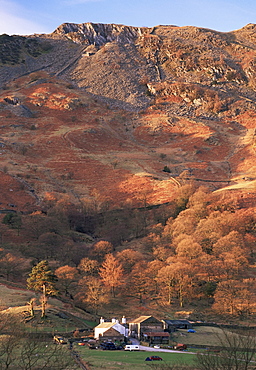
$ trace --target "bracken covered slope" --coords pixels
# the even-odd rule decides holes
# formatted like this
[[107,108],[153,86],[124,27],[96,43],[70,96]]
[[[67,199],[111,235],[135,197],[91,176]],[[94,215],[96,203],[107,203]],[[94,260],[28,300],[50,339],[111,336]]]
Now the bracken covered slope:
[[256,60],[256,25],[250,24],[239,30],[227,33],[193,27],[159,26],[147,28],[86,23],[82,24],[64,23],[51,34],[26,36],[28,37],[0,35],[0,105],[1,209],[16,209],[29,212],[36,210],[47,197],[63,198],[68,197],[74,202],[84,202],[96,194],[116,207],[130,200],[138,205],[147,197],[147,203],[156,204],[170,201],[181,182],[191,180],[209,186],[211,190],[236,189],[246,194],[255,192]]

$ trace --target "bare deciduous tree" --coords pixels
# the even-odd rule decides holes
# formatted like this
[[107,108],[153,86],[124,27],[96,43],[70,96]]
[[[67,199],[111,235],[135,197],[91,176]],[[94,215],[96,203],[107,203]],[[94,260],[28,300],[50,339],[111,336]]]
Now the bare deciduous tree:
[[252,362],[255,357],[256,351],[256,338],[250,332],[249,327],[246,331],[238,333],[234,333],[224,330],[221,335],[217,335],[221,348],[219,353],[209,350],[205,353],[199,353],[197,357],[197,365],[200,370],[247,370],[252,368],[255,369],[255,363]]
[[0,313],[0,370],[14,369],[25,370],[38,370],[49,369],[53,370],[78,369],[78,367],[74,362],[69,352],[64,346],[59,346],[55,344],[47,337],[36,334],[27,333],[18,316],[5,313]]

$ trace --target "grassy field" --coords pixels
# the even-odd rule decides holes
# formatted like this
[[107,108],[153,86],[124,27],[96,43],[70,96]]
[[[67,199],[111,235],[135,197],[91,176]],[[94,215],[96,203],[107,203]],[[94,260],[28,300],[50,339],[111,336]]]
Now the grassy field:
[[[173,365],[183,365],[192,368],[195,364],[196,354],[191,354],[184,352],[178,353],[156,352],[144,352],[112,351],[90,350],[86,347],[80,347],[76,346],[75,348],[80,354],[83,359],[90,365],[93,370],[104,369],[114,370],[118,369],[131,370],[140,370],[154,368],[164,364]],[[190,352],[195,352],[202,351],[202,349],[194,348],[192,347],[199,345],[206,347],[209,346],[219,346],[223,333],[221,329],[216,327],[200,326],[195,327],[196,333],[188,333],[187,330],[180,330],[174,333],[173,339],[178,342],[192,345],[188,350]],[[146,362],[145,358],[152,355],[159,355],[164,361],[152,361]]]
[[[25,289],[18,289],[10,285],[7,287],[0,283],[0,293],[1,297],[0,304],[3,312],[15,313],[17,314],[28,310],[28,306],[27,302],[33,297],[37,297],[37,304],[35,308],[35,317],[26,321],[26,331],[32,332],[46,332],[52,334],[64,334],[73,331],[77,328],[92,328],[98,323],[92,321],[93,317],[78,309],[75,309],[54,298],[50,298],[48,302],[47,313],[45,320],[41,320],[41,310],[39,302],[39,297],[32,292]],[[193,368],[195,366],[196,354],[190,354],[185,352],[177,353],[155,352],[138,352],[116,351],[90,350],[86,347],[81,347],[74,343],[74,349],[80,353],[82,359],[88,363],[93,370],[105,369],[112,370],[121,369],[128,370],[159,369],[164,365],[175,365],[179,367]],[[172,334],[172,344],[179,343],[183,343],[188,345],[188,351],[193,352],[202,351],[197,346],[204,348],[214,346],[220,346],[222,341],[223,332],[219,327],[201,326],[194,326],[196,333],[188,333],[187,330],[178,330]],[[147,356],[158,355],[162,357],[163,361],[145,361]]]
[[[2,312],[6,312],[12,314],[19,314],[28,311],[28,303],[31,298],[36,298],[36,304],[34,308],[35,314],[35,318],[27,323],[27,331],[35,331],[35,327],[37,332],[63,333],[75,330],[77,328],[85,328],[83,327],[93,328],[97,323],[91,320],[93,315],[87,314],[83,311],[64,306],[66,304],[55,298],[49,297],[47,307],[45,320],[41,320],[41,314],[40,295],[26,289],[19,289],[10,285],[8,287],[0,283],[0,307]],[[65,314],[65,318],[57,316],[60,312]]]
[[[141,351],[137,352],[121,351],[111,351],[95,350],[91,350],[86,347],[82,347],[78,349],[78,351],[82,358],[90,365],[93,370],[103,369],[114,370],[118,369],[131,370],[139,370],[148,369],[152,367],[152,365],[156,366],[162,364],[178,364],[182,365],[193,366],[196,355],[191,354],[187,353],[183,353],[145,352]],[[145,361],[146,357],[150,356],[153,355],[157,355],[161,357],[164,361]]]
[[195,326],[196,333],[188,333],[187,330],[180,329],[176,332],[173,333],[173,340],[178,342],[180,343],[184,343],[189,345],[193,344],[193,345],[214,346],[219,346],[220,344],[220,338],[222,337],[223,333],[222,329],[217,327],[203,326]]
[[35,293],[32,292],[25,289],[19,289],[5,286],[5,285],[0,284],[0,305],[2,309],[5,309],[9,307],[24,306],[25,306],[30,299],[36,297]]

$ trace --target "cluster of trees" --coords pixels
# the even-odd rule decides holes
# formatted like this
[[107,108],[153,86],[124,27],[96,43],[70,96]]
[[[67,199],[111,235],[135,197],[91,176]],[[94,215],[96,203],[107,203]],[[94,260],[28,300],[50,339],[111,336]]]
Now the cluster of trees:
[[[255,277],[254,272],[256,232],[254,207],[244,207],[243,198],[236,194],[214,195],[205,188],[197,188],[191,183],[180,187],[177,192],[175,202],[159,207],[148,207],[146,201],[138,208],[126,208],[110,211],[97,203],[85,213],[67,202],[48,206],[45,213],[22,216],[22,221],[10,216],[3,227],[18,228],[19,235],[28,239],[29,243],[5,245],[3,241],[0,253],[0,268],[3,276],[7,279],[26,278],[31,270],[31,263],[35,266],[46,260],[57,279],[54,288],[66,299],[70,299],[96,312],[105,304],[117,296],[127,299],[134,296],[141,302],[152,301],[164,306],[172,305],[181,307],[198,302],[207,304],[217,311],[227,314],[244,316],[252,313],[255,300]],[[84,231],[92,229],[90,236]]]

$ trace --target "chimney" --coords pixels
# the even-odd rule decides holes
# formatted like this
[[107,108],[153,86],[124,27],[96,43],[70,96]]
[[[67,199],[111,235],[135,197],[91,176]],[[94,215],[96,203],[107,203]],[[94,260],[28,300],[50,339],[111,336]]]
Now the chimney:
[[104,318],[102,316],[100,319],[100,324],[103,323],[104,323]]
[[124,315],[122,318],[122,322],[121,320],[122,324],[126,324],[126,319]]
[[112,323],[116,323],[116,319],[114,318],[112,318]]

